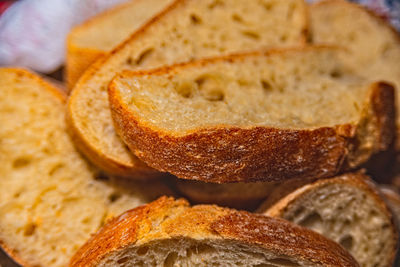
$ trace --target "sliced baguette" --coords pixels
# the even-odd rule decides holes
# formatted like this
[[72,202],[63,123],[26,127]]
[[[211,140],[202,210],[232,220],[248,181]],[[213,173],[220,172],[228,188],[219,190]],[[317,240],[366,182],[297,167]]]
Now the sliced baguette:
[[[400,88],[400,38],[398,32],[390,26],[388,22],[375,14],[359,5],[342,0],[326,0],[311,5],[310,12],[312,42],[317,43],[322,43],[343,46],[349,49],[353,53],[344,57],[344,60],[356,70],[362,73],[373,80],[385,80],[394,84],[396,88]],[[400,108],[400,94],[397,92],[396,101],[397,107]],[[400,116],[397,116],[397,126],[400,130]],[[400,138],[397,146],[400,151]]]
[[0,245],[18,262],[26,266],[66,266],[70,258],[83,243],[108,219],[126,210],[148,202],[171,191],[160,182],[144,183],[134,183],[130,181],[115,181],[98,175],[96,170],[87,163],[76,150],[66,131],[65,114],[65,96],[56,89],[36,76],[24,70],[0,68],[0,116],[1,120],[0,139]]
[[380,266],[384,267],[393,265],[398,244],[398,235],[391,213],[371,179],[361,172],[345,174],[337,177],[318,181],[301,187],[286,196],[263,213],[268,216],[280,217],[315,231],[339,243],[351,253],[361,266]]
[[116,129],[131,151],[150,166],[159,170],[169,172],[181,178],[220,183],[229,182],[272,181],[286,180],[290,178],[329,177],[346,168],[353,168],[364,162],[374,153],[388,147],[394,135],[394,104],[393,87],[383,83],[368,84],[367,80],[361,79],[349,72],[337,57],[341,50],[322,47],[310,47],[259,52],[197,61],[149,71],[125,72],[115,77],[109,88],[110,105]]
[[358,266],[355,260],[342,248],[337,244],[313,232],[282,220],[249,213],[222,208],[212,205],[201,205],[190,207],[186,201],[163,197],[156,201],[144,206],[128,211],[111,221],[93,236],[77,253],[71,260],[71,267],[88,266],[236,266]]
[[105,55],[126,38],[142,26],[155,15],[165,8],[173,0],[131,0],[104,12],[77,26],[72,29],[67,38],[66,71],[66,80],[68,89],[72,89],[77,80],[88,67],[97,59]]
[[242,50],[248,50],[280,45],[289,46],[305,43],[306,19],[306,6],[303,0],[288,0],[284,1],[274,0],[247,1],[237,0],[177,0],[168,8],[135,33],[126,41],[111,52],[109,56],[103,58],[94,64],[83,76],[75,87],[69,100],[69,121],[75,137],[79,146],[89,158],[106,172],[129,176],[135,175],[136,170],[144,164],[132,155],[115,133],[109,109],[107,94],[107,86],[116,73],[124,69],[141,69],[160,66],[177,62],[183,62],[198,58],[230,53]]
[[200,181],[195,181],[176,179],[176,188],[188,199],[192,202],[198,204],[215,204],[221,206],[239,209],[243,209],[251,211],[258,207],[260,203],[270,195],[276,186],[276,183],[272,182],[239,183],[219,184],[211,183],[207,183]]

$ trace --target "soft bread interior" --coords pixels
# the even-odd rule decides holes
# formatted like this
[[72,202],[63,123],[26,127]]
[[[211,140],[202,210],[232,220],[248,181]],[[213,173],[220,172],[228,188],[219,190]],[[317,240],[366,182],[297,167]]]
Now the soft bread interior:
[[179,135],[201,128],[225,125],[242,127],[261,126],[296,129],[306,129],[350,123],[357,123],[360,119],[364,103],[368,98],[369,89],[364,80],[360,80],[346,69],[337,58],[338,50],[324,49],[306,49],[272,53],[266,56],[256,55],[228,60],[220,60],[190,65],[170,70],[146,73],[126,73],[115,80],[112,84],[121,100],[140,122],[150,125],[158,130]]
[[127,181],[115,182],[109,181],[104,177],[96,175],[97,171],[90,167],[75,149],[67,133],[64,116],[65,108],[63,97],[31,75],[21,71],[0,70],[0,114],[1,118],[0,141],[0,240],[21,259],[33,266],[66,266],[70,258],[83,243],[108,219],[124,211],[152,200],[164,192],[168,192],[166,187],[157,182],[151,184],[141,183],[132,183]]
[[82,84],[77,86],[72,95],[70,106],[70,111],[74,125],[85,138],[85,140],[110,158],[128,165],[134,163],[131,154],[115,133],[109,109],[107,94],[107,87],[110,81],[117,72],[126,69],[145,69],[167,65],[177,62],[183,62],[198,58],[208,57],[246,50],[250,50],[279,45],[296,45],[303,43],[305,23],[305,3],[300,0],[290,0],[286,1],[274,0],[249,1],[235,0],[203,0],[201,1],[182,1],[179,7],[170,12],[156,23],[146,29],[144,34],[139,34],[121,49],[114,53],[101,68],[96,71],[96,75],[91,77],[87,76]]
[[[362,73],[373,80],[385,80],[394,83],[398,89],[400,86],[400,38],[397,32],[388,25],[387,22],[359,6],[340,0],[327,0],[313,5],[310,10],[311,28],[312,39],[314,43],[321,43],[337,45],[345,47],[351,51],[351,55],[343,57],[346,62],[356,70]],[[397,103],[400,103],[400,94],[397,94]],[[396,121],[400,124],[400,115]]]
[[198,240],[190,238],[158,240],[147,243],[145,245],[131,246],[121,250],[109,254],[101,260],[97,267],[116,266],[136,266],[140,267],[149,266],[162,266],[166,267],[181,266],[233,266],[242,267],[246,266],[257,267],[277,267],[288,266],[292,267],[303,266],[318,266],[317,264],[283,256],[271,252],[269,253],[259,248],[234,241],[235,240],[210,239]]
[[387,215],[377,203],[373,196],[358,188],[344,184],[329,184],[307,192],[288,204],[279,216],[300,225],[313,230],[337,242],[349,251],[362,266],[388,266],[392,256],[394,244],[393,231],[390,219]]

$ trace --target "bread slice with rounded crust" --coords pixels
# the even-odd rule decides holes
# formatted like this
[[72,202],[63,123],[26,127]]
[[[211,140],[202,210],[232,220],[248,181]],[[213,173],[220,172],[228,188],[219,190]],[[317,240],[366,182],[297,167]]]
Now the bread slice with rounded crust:
[[94,61],[110,52],[111,50],[148,21],[155,15],[165,8],[173,0],[131,0],[104,12],[77,26],[72,29],[67,38],[66,71],[66,80],[68,89],[72,89],[77,80],[83,73]]
[[65,114],[65,95],[38,77],[24,70],[0,68],[0,116],[1,120],[0,139],[0,244],[16,261],[25,266],[66,266],[70,258],[76,251],[106,220],[126,210],[151,201],[163,194],[171,194],[170,190],[162,183],[156,180],[151,183],[141,183],[128,180],[116,180],[98,175],[98,171],[88,164],[76,150],[66,131]]
[[265,199],[272,193],[277,184],[273,182],[238,183],[221,184],[207,183],[200,181],[193,181],[180,179],[176,179],[175,183],[177,190],[193,203],[198,204],[215,204],[221,206],[252,211]]
[[[352,52],[343,58],[353,68],[373,80],[385,80],[394,84],[396,88],[400,88],[400,34],[386,21],[373,12],[357,4],[342,0],[325,0],[311,5],[310,10],[310,32],[313,43],[337,45],[345,47]],[[396,102],[398,109],[400,106],[400,94],[396,94]],[[400,128],[400,116],[397,116],[397,124],[399,130]],[[400,138],[398,138],[398,150],[400,150]]]
[[310,47],[308,48],[288,49],[259,52],[209,59],[147,71],[126,71],[118,75],[110,84],[109,91],[110,105],[116,129],[131,151],[150,166],[159,170],[169,172],[180,178],[216,182],[282,181],[292,178],[329,177],[346,168],[353,168],[366,161],[373,153],[386,149],[391,142],[394,134],[394,118],[393,87],[383,83],[369,84],[368,80],[359,78],[347,69],[337,57],[341,50],[324,47]]
[[339,243],[351,253],[361,266],[392,266],[394,261],[398,245],[398,234],[393,219],[392,214],[382,198],[378,189],[371,179],[362,172],[344,174],[333,178],[320,180],[303,186],[290,193],[263,213],[268,216],[279,217],[313,230]]
[[69,99],[69,121],[78,144],[85,153],[94,163],[107,172],[128,176],[134,176],[137,169],[142,169],[143,164],[131,154],[115,132],[109,109],[107,93],[107,86],[116,73],[125,69],[146,69],[206,57],[274,46],[290,46],[304,44],[307,27],[306,6],[303,0],[288,0],[284,1],[274,0],[247,1],[237,0],[176,0],[173,4],[135,33],[126,41],[113,50],[109,55],[101,59],[89,68],[74,88]]
[[358,266],[355,260],[342,248],[337,244],[313,232],[282,220],[230,209],[222,208],[212,205],[201,205],[190,207],[186,201],[163,197],[147,205],[128,211],[111,221],[100,230],[83,246],[71,260],[70,267],[89,266]]

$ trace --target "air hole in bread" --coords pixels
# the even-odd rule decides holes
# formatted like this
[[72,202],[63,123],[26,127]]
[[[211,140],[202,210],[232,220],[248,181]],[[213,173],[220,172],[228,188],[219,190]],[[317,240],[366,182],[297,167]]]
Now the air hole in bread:
[[343,237],[339,240],[339,244],[346,249],[346,250],[351,251],[351,250],[353,246],[353,237],[349,235],[347,235]]
[[180,83],[174,87],[175,91],[181,96],[185,98],[189,98],[193,96],[195,88],[194,88],[195,86],[196,85],[191,82],[186,81]]
[[176,260],[178,256],[179,255],[175,252],[171,252],[171,254],[170,252],[166,258],[165,257],[164,263],[164,267],[173,267],[175,262],[176,262]]
[[195,82],[200,93],[206,100],[211,101],[220,101],[224,100],[225,95],[222,89],[218,78],[217,75],[209,74],[205,74],[196,79]]
[[256,40],[260,39],[260,35],[256,32],[252,31],[242,31],[242,34],[246,37]]
[[196,14],[191,14],[190,17],[192,24],[197,25],[202,23],[202,21],[201,17],[200,17]]
[[50,169],[49,174],[51,176],[52,176],[58,171],[64,167],[64,165],[65,164],[59,163],[57,164]]
[[95,180],[104,181],[105,181],[109,180],[108,176],[102,172],[99,172],[95,174],[94,177]]
[[317,227],[318,229],[318,225],[322,224],[322,220],[323,221],[320,215],[316,212],[312,212],[304,218],[299,222],[300,225],[307,228],[311,228],[313,229]]
[[127,64],[131,66],[139,66],[154,52],[154,48],[150,48],[143,50],[136,59],[134,59],[131,57],[129,57],[126,61]]
[[295,267],[300,266],[299,264],[295,263],[292,261],[287,259],[281,258],[275,258],[277,259],[273,259],[269,260],[271,263],[277,266],[289,266],[287,267],[291,266]]
[[23,157],[20,157],[14,160],[12,164],[13,168],[22,168],[27,166],[31,163],[32,159],[29,157],[21,156]]
[[149,252],[149,247],[145,246],[138,248],[137,253],[138,255],[142,256],[146,254],[147,254],[148,250]]
[[288,40],[288,36],[287,35],[283,35],[280,37],[280,41],[282,42],[286,42]]
[[342,77],[342,73],[338,70],[334,70],[330,72],[330,76],[333,78],[338,78]]
[[263,5],[266,11],[270,12],[273,8],[273,3],[263,3]]
[[24,236],[32,236],[34,233],[36,229],[37,225],[35,223],[31,222],[29,223],[27,223],[24,228]]
[[120,194],[116,192],[112,192],[114,193],[110,194],[108,198],[111,203],[112,203],[116,201],[121,198],[121,194]]
[[213,9],[220,6],[220,7],[224,5],[224,3],[220,0],[216,0],[214,1],[209,5],[208,6],[209,9]]
[[264,92],[268,93],[272,91],[273,87],[272,86],[267,80],[261,79],[261,82],[260,80],[263,89],[264,91]]
[[117,263],[119,264],[123,264],[127,262],[129,260],[129,256],[125,256],[125,257],[118,259]]
[[232,20],[239,23],[243,23],[243,18],[239,15],[235,13],[235,14],[232,15]]

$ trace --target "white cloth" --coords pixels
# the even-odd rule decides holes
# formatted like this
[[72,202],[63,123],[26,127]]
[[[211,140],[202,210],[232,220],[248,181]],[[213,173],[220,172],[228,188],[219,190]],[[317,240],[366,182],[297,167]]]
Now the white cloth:
[[102,11],[126,0],[21,0],[16,2],[6,10],[0,18],[0,65],[9,65],[26,67],[37,71],[46,73],[54,71],[63,63],[65,54],[65,39],[71,27]]

